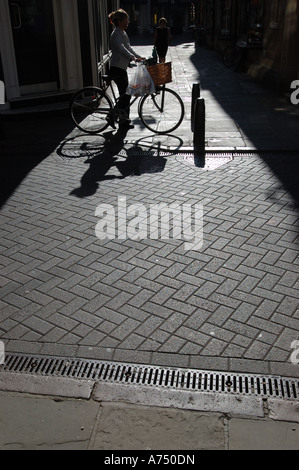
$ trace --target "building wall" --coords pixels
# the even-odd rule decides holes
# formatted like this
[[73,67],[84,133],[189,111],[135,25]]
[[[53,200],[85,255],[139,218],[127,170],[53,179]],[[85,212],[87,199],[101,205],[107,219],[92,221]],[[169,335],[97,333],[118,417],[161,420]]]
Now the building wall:
[[263,49],[256,57],[253,54],[249,55],[248,73],[258,79],[277,89],[285,90],[289,90],[292,81],[299,78],[299,57],[298,53],[299,37],[299,4],[298,0],[287,0],[283,1],[275,0],[271,2],[266,2],[264,22]]
[[[39,96],[73,91],[85,85],[98,84],[99,61],[101,65],[103,57],[109,53],[109,32],[108,12],[119,8],[119,0],[42,0],[40,4],[36,3],[32,9],[29,0],[0,0],[0,50],[1,64],[0,71],[5,83],[8,103],[37,95]],[[52,7],[53,23],[51,34],[51,43],[54,48],[56,60],[56,80],[51,79],[47,84],[47,76],[43,83],[37,77],[38,75],[42,77],[42,65],[50,51],[46,45],[49,33],[44,26],[48,21],[47,11]],[[23,37],[31,45],[26,48],[26,59],[22,60],[22,41]],[[41,42],[35,48],[34,39],[35,35]],[[44,6],[42,17],[39,6]],[[36,68],[32,71],[30,59]],[[14,21],[20,22],[22,26],[14,24]],[[15,9],[14,16],[10,13]]]
[[125,9],[129,14],[131,23],[128,32],[130,36],[135,34],[148,32],[152,33],[157,25],[158,27],[158,22],[161,17],[166,17],[168,24],[171,28],[173,33],[181,33],[189,28],[193,1],[191,0],[121,0],[120,4],[121,8]]
[[276,89],[289,90],[291,82],[299,78],[299,57],[298,53],[299,37],[299,0],[203,0],[203,12],[202,25],[205,29],[205,41],[207,46],[222,52],[229,43],[235,43],[240,39],[246,41],[250,47],[247,52],[247,58],[245,66],[246,72],[258,80],[265,82],[268,86]]

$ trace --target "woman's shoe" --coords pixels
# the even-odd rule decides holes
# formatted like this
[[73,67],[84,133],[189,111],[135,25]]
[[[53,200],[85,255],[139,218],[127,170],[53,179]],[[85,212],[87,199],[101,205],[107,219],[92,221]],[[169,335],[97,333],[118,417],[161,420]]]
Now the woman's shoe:
[[133,125],[131,120],[129,119],[125,119],[120,121],[119,126],[121,128],[129,129],[133,129],[135,126]]

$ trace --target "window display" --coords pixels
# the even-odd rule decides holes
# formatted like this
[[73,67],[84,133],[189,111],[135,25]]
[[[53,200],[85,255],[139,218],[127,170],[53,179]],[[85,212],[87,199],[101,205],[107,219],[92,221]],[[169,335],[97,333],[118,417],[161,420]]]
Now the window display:
[[250,5],[249,20],[249,24],[248,43],[255,44],[262,43],[263,39],[264,15],[264,0],[251,0]]

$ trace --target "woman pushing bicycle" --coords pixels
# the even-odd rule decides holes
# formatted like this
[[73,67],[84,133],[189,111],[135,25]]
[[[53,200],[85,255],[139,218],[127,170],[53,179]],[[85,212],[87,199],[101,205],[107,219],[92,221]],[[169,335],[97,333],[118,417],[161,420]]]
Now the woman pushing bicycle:
[[[118,108],[124,111],[127,117],[122,119],[120,123],[120,127],[133,128],[130,119],[130,104],[131,96],[126,94],[126,92],[128,85],[128,78],[127,69],[131,61],[140,62],[145,59],[137,54],[132,48],[126,30],[129,24],[129,16],[126,11],[119,9],[109,15],[110,22],[114,25],[114,29],[111,35],[110,42],[112,53],[109,76],[116,84],[121,98],[118,103]],[[112,116],[108,116],[107,121],[115,129],[115,125]]]
[[[90,86],[84,87],[77,91],[70,102],[71,117],[76,126],[82,131],[93,135],[104,131],[109,125],[115,129],[115,122],[118,122],[120,127],[125,130],[133,127],[129,118],[130,107],[138,100],[138,115],[142,123],[152,132],[159,134],[165,134],[173,132],[182,123],[185,112],[184,104],[180,96],[173,90],[164,86],[172,81],[171,70],[170,64],[158,64],[156,68],[163,68],[155,84],[155,91],[150,91],[143,96],[136,94],[131,102],[131,95],[127,94],[128,84],[127,68],[132,60],[139,62],[146,62],[146,59],[141,57],[132,49],[126,30],[129,22],[128,14],[123,10],[118,10],[109,15],[110,20],[115,27],[111,35],[111,43],[112,55],[109,76],[101,75],[101,86]],[[112,81],[117,85],[119,97],[115,93]]]

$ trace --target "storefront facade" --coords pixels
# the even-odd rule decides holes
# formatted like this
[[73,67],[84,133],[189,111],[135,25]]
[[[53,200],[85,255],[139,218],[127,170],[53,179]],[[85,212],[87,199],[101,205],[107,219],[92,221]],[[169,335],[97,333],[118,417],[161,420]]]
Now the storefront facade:
[[4,81],[8,106],[16,100],[20,100],[29,96],[40,95],[59,94],[75,90],[84,85],[97,83],[99,63],[109,50],[109,32],[108,13],[119,7],[119,0],[88,0],[0,0],[0,50],[1,56],[0,79]]
[[195,6],[197,2],[186,0],[152,0],[152,18],[154,26],[158,26],[158,22],[161,17],[166,17],[170,26],[172,30],[173,34],[179,34],[187,30],[194,23],[195,13]]
[[196,6],[201,2],[195,2],[191,0],[120,0],[121,7],[129,13],[130,17],[130,26],[129,31],[130,35],[148,32],[153,33],[154,28],[158,26],[158,22],[161,17],[165,17],[174,34],[179,34],[188,29],[190,25],[194,23]]
[[299,78],[299,60],[298,55],[299,33],[299,0],[202,0],[202,14],[201,25],[205,31],[205,41],[208,46],[221,51],[230,43],[235,43],[239,40],[245,41],[248,45],[246,69],[249,74],[276,88],[283,89],[289,89],[289,84],[294,80]]

